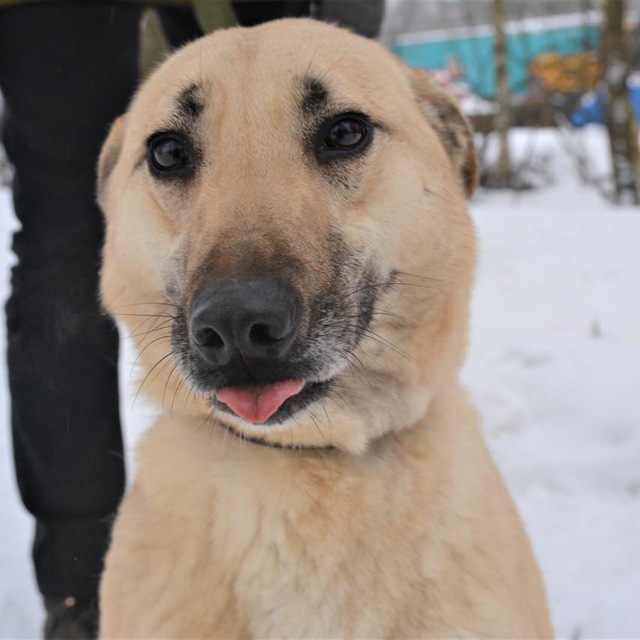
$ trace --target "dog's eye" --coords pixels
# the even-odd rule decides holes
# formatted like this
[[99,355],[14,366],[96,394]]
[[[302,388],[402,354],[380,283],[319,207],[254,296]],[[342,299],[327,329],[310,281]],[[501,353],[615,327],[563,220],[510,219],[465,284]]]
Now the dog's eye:
[[354,118],[344,118],[335,123],[329,130],[325,140],[326,147],[333,148],[350,149],[355,147],[361,143],[366,136],[367,131],[364,123],[358,119]]
[[317,137],[316,149],[318,156],[321,160],[328,160],[338,157],[357,154],[364,150],[370,142],[372,137],[372,127],[368,117],[362,114],[348,113],[331,119],[321,128]]
[[175,133],[159,133],[151,137],[148,143],[148,162],[151,173],[159,177],[170,176],[185,175],[192,168],[193,162],[193,154],[190,146],[187,140],[180,135]]

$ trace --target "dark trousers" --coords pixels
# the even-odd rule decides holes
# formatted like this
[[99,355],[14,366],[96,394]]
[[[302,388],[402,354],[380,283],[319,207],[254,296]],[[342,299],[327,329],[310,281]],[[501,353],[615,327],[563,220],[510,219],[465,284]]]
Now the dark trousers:
[[[103,230],[102,216],[95,202],[95,165],[110,123],[124,111],[138,81],[139,3],[77,2],[27,4],[0,11],[0,87],[5,99],[4,144],[14,168],[14,207],[22,228],[15,234],[13,246],[18,262],[12,273],[12,293],[7,305],[8,360],[15,467],[22,501],[37,520],[33,554],[39,589],[44,596],[89,599],[95,597],[113,515],[125,489],[117,378],[118,336],[112,322],[99,311],[98,272]],[[336,5],[337,0],[323,4],[328,17],[369,35],[376,33],[382,16],[382,0],[353,0]],[[247,26],[285,15],[307,15],[314,4],[306,0],[277,0],[236,4],[239,21]],[[170,44],[178,46],[200,34],[190,10],[159,6],[158,10]]]
[[[98,300],[98,272],[103,223],[94,192],[96,160],[111,121],[123,112],[138,82],[138,27],[141,8],[137,3],[107,4],[81,2],[28,4],[0,11],[0,85],[5,101],[3,137],[8,156],[14,167],[14,207],[22,228],[14,236],[13,249],[19,261],[12,272],[12,293],[7,305],[8,359],[15,466],[22,501],[37,520],[33,554],[39,590],[46,596],[92,598],[96,593],[112,517],[123,494],[125,478],[120,427],[117,371],[118,335],[111,321],[101,313]],[[174,45],[199,35],[190,11],[164,8],[162,16]]]

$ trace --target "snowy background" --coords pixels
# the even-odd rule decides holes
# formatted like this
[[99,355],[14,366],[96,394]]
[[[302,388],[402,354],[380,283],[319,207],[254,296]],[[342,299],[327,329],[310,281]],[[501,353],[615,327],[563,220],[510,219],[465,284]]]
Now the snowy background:
[[[640,209],[611,207],[589,186],[579,182],[565,147],[554,132],[547,132],[535,136],[535,152],[550,181],[535,191],[518,194],[480,192],[470,204],[480,240],[480,263],[474,300],[471,347],[464,378],[482,412],[488,440],[525,519],[546,580],[556,632],[562,638],[640,638]],[[36,638],[41,631],[41,609],[29,561],[31,525],[19,502],[12,471],[5,370],[0,366],[0,638]],[[132,412],[129,375],[134,356],[125,350],[122,369],[123,409],[129,450],[149,421],[149,411],[139,401]],[[16,227],[7,190],[0,191],[0,301],[8,296],[10,232]],[[606,142],[598,128],[571,133],[592,159],[603,159],[598,168],[605,172]],[[516,152],[531,154],[533,132],[518,131],[515,137]],[[2,328],[0,346],[4,351],[4,332]]]

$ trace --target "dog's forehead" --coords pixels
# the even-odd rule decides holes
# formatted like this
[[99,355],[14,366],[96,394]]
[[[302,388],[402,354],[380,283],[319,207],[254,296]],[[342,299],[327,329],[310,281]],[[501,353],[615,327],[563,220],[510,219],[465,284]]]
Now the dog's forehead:
[[148,118],[151,113],[166,118],[177,112],[195,111],[210,95],[212,101],[232,100],[239,97],[246,104],[260,104],[290,108],[292,95],[298,98],[302,107],[312,108],[322,101],[332,99],[338,106],[366,109],[383,111],[402,94],[410,95],[400,64],[378,44],[344,30],[312,20],[288,18],[249,29],[238,28],[212,34],[185,47],[163,64],[143,87],[134,104]]

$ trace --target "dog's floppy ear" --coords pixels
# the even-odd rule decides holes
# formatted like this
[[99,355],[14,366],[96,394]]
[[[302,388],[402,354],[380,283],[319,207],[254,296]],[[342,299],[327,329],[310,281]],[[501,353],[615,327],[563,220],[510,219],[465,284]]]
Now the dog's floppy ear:
[[109,179],[118,161],[120,155],[124,134],[125,116],[120,116],[113,122],[108,136],[102,147],[98,162],[97,177],[97,195],[98,203],[104,208],[106,201],[106,192]]
[[462,113],[452,97],[443,89],[437,86],[425,71],[409,67],[409,71],[413,90],[421,110],[439,136],[459,176],[467,196],[471,196],[477,186],[478,178],[478,171],[476,154],[474,145],[472,128],[467,119]]

